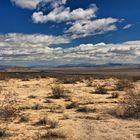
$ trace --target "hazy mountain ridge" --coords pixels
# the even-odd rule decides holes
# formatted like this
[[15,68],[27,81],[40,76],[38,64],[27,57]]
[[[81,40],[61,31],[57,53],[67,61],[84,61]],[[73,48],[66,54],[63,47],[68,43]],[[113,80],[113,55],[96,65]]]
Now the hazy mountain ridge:
[[117,69],[122,68],[135,68],[140,69],[140,64],[127,64],[113,63],[101,64],[103,65],[95,64],[86,64],[80,63],[82,64],[71,64],[61,65],[54,67],[50,67],[43,65],[39,65],[27,67],[20,67],[14,66],[4,65],[0,65],[0,69],[1,71],[12,72],[18,71],[19,72],[23,72],[28,71],[26,72],[35,71],[35,72],[38,71],[48,69],[59,68],[57,69],[61,68],[59,69],[66,68],[119,68]]

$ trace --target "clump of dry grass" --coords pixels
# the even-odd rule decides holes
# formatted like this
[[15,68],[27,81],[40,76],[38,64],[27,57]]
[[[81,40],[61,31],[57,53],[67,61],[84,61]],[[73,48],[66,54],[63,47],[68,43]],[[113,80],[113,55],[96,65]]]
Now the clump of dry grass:
[[102,94],[107,94],[107,89],[103,86],[97,86],[95,90],[95,93]]
[[66,137],[67,136],[63,133],[59,131],[55,131],[49,130],[49,131],[41,136],[41,139],[51,140],[58,139],[58,140],[61,139],[65,139]]
[[59,86],[55,86],[53,87],[52,88],[52,92],[53,98],[57,99],[64,98],[68,97],[64,88]]
[[95,108],[91,108],[84,106],[83,107],[79,107],[77,108],[77,112],[85,112],[83,113],[95,112],[97,110]]
[[45,117],[40,119],[39,118],[38,122],[34,123],[37,125],[47,125],[51,128],[57,128],[59,123],[59,121],[58,120],[54,120],[53,118],[53,120],[47,117]]
[[118,98],[119,97],[119,93],[118,92],[114,92],[110,94],[112,95],[108,98]]
[[45,118],[41,118],[34,124],[39,125],[47,125],[48,121],[48,117],[43,117]]
[[27,116],[23,115],[20,117],[20,122],[28,122],[29,120],[29,118]]
[[39,110],[43,108],[40,104],[34,104],[31,108],[34,110]]
[[117,117],[126,118],[136,118],[140,117],[140,94],[138,90],[128,90],[126,96],[122,99],[124,100],[121,100],[118,107],[114,110],[113,115],[114,113]]
[[50,128],[57,128],[59,124],[58,120],[53,120],[49,119],[48,122],[48,126],[49,124]]
[[36,99],[38,97],[34,95],[29,95],[28,98],[32,99]]
[[72,102],[66,105],[66,109],[70,109],[78,107],[78,103],[76,102]]

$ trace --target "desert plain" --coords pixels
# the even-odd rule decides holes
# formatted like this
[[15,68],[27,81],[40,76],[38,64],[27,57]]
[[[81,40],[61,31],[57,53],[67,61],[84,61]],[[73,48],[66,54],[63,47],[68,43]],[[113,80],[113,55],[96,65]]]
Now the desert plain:
[[98,76],[94,73],[94,75],[77,74],[69,75],[66,71],[66,74],[62,73],[56,73],[58,74],[52,77],[53,73],[48,75],[41,75],[29,77],[30,73],[22,74],[22,77],[16,76],[20,73],[14,73],[14,77],[10,76],[3,76],[5,73],[1,73],[0,86],[0,139],[7,140],[77,140],[140,140],[140,81],[137,74],[136,76],[134,72],[130,73],[135,75],[135,77],[121,76],[120,77],[111,75],[106,77],[102,75]]

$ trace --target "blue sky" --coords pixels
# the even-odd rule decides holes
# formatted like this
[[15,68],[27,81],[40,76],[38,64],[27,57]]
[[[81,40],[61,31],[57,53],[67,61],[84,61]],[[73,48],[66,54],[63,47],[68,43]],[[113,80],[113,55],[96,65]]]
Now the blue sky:
[[0,62],[5,65],[32,66],[38,65],[49,66],[55,66],[69,64],[79,64],[83,63],[94,64],[117,63],[139,63],[140,59],[140,5],[140,0],[129,0],[125,1],[119,0],[49,0],[0,0],[0,7],[1,10],[0,15]]

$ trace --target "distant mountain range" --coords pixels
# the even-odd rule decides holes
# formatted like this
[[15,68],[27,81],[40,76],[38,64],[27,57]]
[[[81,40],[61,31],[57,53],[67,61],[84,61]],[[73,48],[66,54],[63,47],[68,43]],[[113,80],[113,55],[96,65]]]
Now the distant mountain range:
[[14,66],[4,65],[0,65],[0,70],[7,71],[11,71],[9,72],[16,71],[36,71],[44,69],[61,68],[136,68],[140,69],[140,64],[128,64],[114,63],[100,64],[101,65],[97,64],[88,64],[82,63],[80,64],[71,64],[61,65],[54,67],[48,67],[44,65],[39,65],[27,67],[20,67]]
[[127,67],[125,68],[129,67],[132,68],[130,67],[135,68],[140,68],[140,64],[128,64],[114,63],[100,64],[86,64],[80,63],[82,64],[75,64],[61,65],[57,67],[59,68],[63,68],[78,67],[87,67],[91,68],[89,67],[94,68],[94,67],[97,68],[103,68],[101,67],[106,68],[104,67],[109,68],[116,68],[114,67],[119,68],[123,68]]

